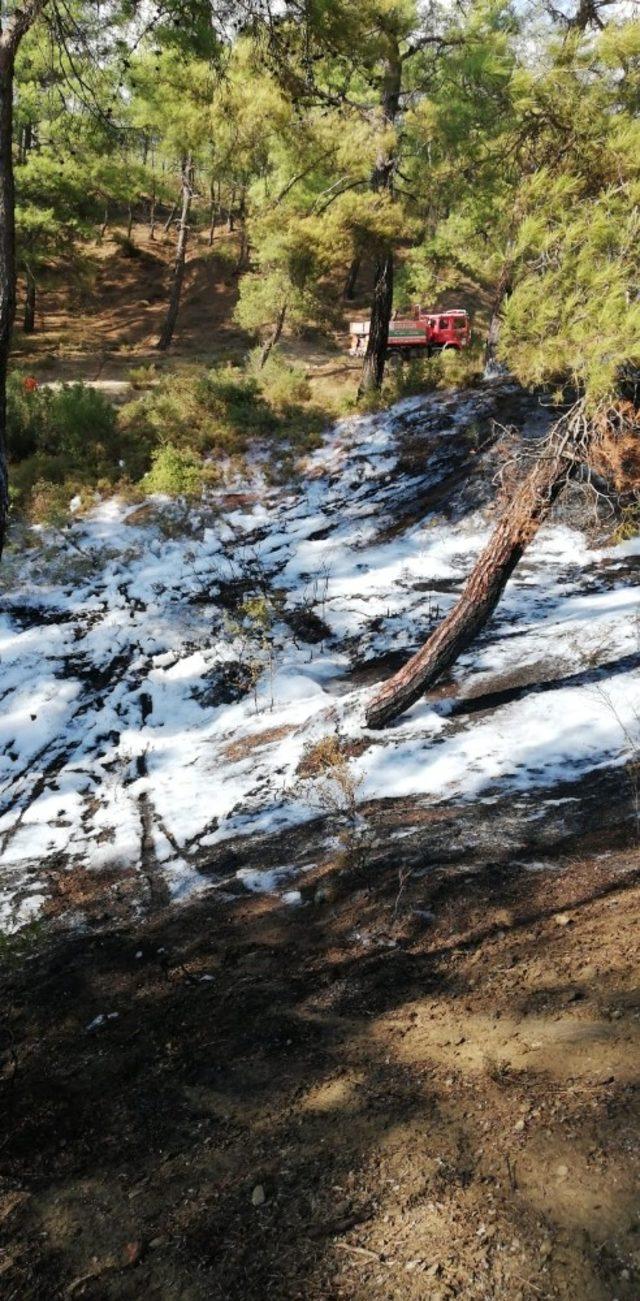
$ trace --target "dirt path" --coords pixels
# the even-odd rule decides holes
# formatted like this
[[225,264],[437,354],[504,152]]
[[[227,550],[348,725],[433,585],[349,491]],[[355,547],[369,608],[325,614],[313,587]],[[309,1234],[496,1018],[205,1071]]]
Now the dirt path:
[[44,941],[37,931],[4,954],[2,1002],[7,1012],[1,1088],[6,1127],[0,1151],[1,1292],[8,1299],[71,1297],[185,1299],[312,1298],[442,1298],[621,1300],[637,1297],[640,1277],[638,1103],[640,856],[634,847],[565,860],[560,870],[453,865],[399,879],[396,865],[381,866],[365,887],[361,871],[338,861],[308,904],[296,909],[260,895],[228,900],[214,894],[138,926]]

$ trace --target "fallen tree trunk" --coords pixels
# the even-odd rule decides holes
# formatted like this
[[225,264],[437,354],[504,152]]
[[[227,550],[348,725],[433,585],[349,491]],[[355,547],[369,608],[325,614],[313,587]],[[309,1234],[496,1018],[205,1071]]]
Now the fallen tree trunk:
[[589,428],[582,403],[578,403],[554,425],[538,458],[506,508],[487,545],[479,557],[458,601],[425,644],[377,693],[369,704],[366,715],[367,725],[372,728],[383,727],[408,709],[451,666],[473,641],[492,615],[513,571],[561,492],[577,462],[575,452],[579,443],[582,458],[589,438]]

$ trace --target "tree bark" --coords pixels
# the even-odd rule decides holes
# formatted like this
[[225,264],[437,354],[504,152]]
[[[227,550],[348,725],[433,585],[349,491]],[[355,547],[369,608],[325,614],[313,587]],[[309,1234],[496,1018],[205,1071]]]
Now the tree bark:
[[241,274],[248,264],[249,249],[246,216],[246,191],[243,189],[241,193],[238,211],[239,229],[239,250],[236,265],[236,274]]
[[373,728],[383,727],[408,709],[458,659],[489,620],[517,564],[567,482],[572,467],[567,448],[571,440],[571,412],[565,421],[559,421],[552,432],[553,444],[536,462],[507,506],[487,545],[476,563],[457,603],[421,649],[376,694],[368,706],[366,717],[367,725]]
[[211,180],[210,189],[210,215],[207,245],[211,248],[213,245],[218,213],[218,202],[216,198],[215,182]]
[[133,215],[133,209],[131,204],[129,203],[128,208],[127,240],[131,240],[134,216]]
[[109,221],[109,210],[108,205],[105,205],[103,221],[100,231],[100,235],[101,241],[105,237]]
[[353,258],[348,271],[343,292],[343,296],[346,301],[352,301],[355,296],[355,293],[361,265],[361,257],[357,253]]
[[286,301],[281,308],[276,320],[273,331],[264,344],[260,355],[259,364],[259,369],[263,369],[273,349],[279,341],[282,333],[286,317],[287,305]]
[[0,556],[4,545],[8,512],[7,442],[7,412],[6,383],[9,354],[16,307],[15,232],[15,196],[13,166],[13,86],[15,59],[21,40],[45,7],[46,0],[29,0],[6,18],[3,5],[0,15]]
[[34,331],[35,327],[36,299],[36,282],[31,270],[27,267],[25,273],[25,301],[23,323],[23,327],[24,333],[30,333]]
[[12,147],[13,115],[13,73],[15,50],[1,41],[0,46],[0,555],[3,547],[8,510],[6,378],[12,330],[15,314],[15,242],[14,189]]
[[389,250],[376,262],[374,286],[370,326],[358,395],[380,389],[383,382],[393,298],[394,263],[393,250]]
[[169,216],[163,226],[163,233],[168,233],[175,216],[177,208],[177,204],[173,203]]
[[156,196],[154,191],[151,196],[149,210],[149,237],[150,241],[155,241],[156,211]]
[[485,368],[495,366],[497,362],[497,347],[499,339],[501,318],[501,311],[505,300],[511,289],[513,273],[513,264],[511,254],[508,249],[501,270],[494,297],[485,349]]
[[[373,297],[369,333],[358,393],[358,397],[380,388],[383,382],[393,297],[394,255],[391,245],[381,249],[376,260]],[[389,37],[389,47],[385,60],[382,95],[382,109],[384,118],[388,126],[394,125],[399,109],[403,64],[397,40]],[[377,160],[371,182],[373,190],[392,192],[395,160],[382,153]]]
[[169,291],[169,298],[165,320],[156,346],[158,350],[166,351],[171,344],[178,316],[185,269],[189,227],[189,218],[193,192],[192,183],[192,159],[190,155],[183,158],[181,174],[182,200],[174,264]]

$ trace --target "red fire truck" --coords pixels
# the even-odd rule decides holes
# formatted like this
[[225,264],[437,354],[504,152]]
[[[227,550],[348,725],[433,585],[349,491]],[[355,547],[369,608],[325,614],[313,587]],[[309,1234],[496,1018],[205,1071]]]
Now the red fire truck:
[[[398,317],[389,324],[388,354],[405,354],[409,356],[425,351],[430,355],[434,350],[460,349],[468,345],[471,339],[470,321],[467,312],[462,309],[435,311],[416,304],[409,316]],[[351,322],[349,328],[352,354],[360,354],[365,351],[370,327],[370,321]]]

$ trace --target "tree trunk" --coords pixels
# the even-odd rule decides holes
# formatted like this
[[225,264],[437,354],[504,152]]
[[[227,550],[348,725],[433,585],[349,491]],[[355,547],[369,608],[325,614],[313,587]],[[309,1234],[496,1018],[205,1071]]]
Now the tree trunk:
[[15,316],[15,230],[13,162],[12,158],[14,49],[3,40],[0,44],[0,556],[5,538],[8,509],[6,380],[12,328]]
[[27,122],[22,129],[19,150],[19,161],[21,165],[25,165],[30,150],[32,146],[33,138],[33,130],[31,122]]
[[149,237],[150,241],[155,241],[156,210],[156,196],[154,191],[151,196],[149,210]]
[[379,389],[383,383],[393,297],[394,262],[393,251],[389,250],[376,262],[373,298],[369,333],[358,394],[358,396]]
[[7,370],[16,303],[15,246],[15,199],[13,165],[13,85],[15,57],[21,41],[46,4],[46,0],[28,0],[7,15],[3,4],[0,25],[0,556],[4,545],[8,512],[7,439],[7,409],[6,388]]
[[190,155],[182,160],[182,202],[180,219],[178,225],[178,234],[173,272],[170,285],[167,312],[160,336],[156,345],[158,349],[164,351],[168,349],[172,340],[178,315],[185,268],[189,226],[189,219],[192,197],[192,160]]
[[245,270],[248,263],[249,251],[249,247],[246,216],[246,191],[242,188],[238,210],[239,226],[239,250],[236,265],[236,274],[240,275]]
[[25,277],[25,301],[23,323],[23,327],[24,333],[30,333],[34,331],[35,327],[36,298],[36,282],[32,272],[29,268],[26,268]]
[[229,202],[227,221],[227,227],[228,233],[233,233],[234,229],[234,214],[235,194],[235,190],[232,190]]
[[127,240],[131,240],[132,231],[133,225],[133,212],[132,205],[129,203],[128,208]]
[[215,182],[212,181],[210,187],[210,215],[207,245],[212,248],[214,242],[214,238],[218,212],[218,206],[215,195]]
[[501,271],[494,296],[485,350],[485,368],[488,369],[497,365],[497,348],[500,330],[501,312],[504,302],[511,289],[513,270],[513,264],[511,255],[508,249]]
[[169,216],[163,226],[163,233],[168,233],[174,219],[176,212],[177,208],[177,204],[173,203]]
[[108,205],[105,205],[103,222],[101,228],[100,232],[100,236],[101,240],[105,237],[109,221],[109,210]]
[[346,301],[352,301],[354,298],[361,265],[361,257],[357,253],[353,258],[348,271],[343,292],[343,296]]
[[272,333],[263,345],[259,361],[259,369],[263,369],[273,349],[279,341],[282,333],[286,317],[287,307],[286,301],[279,311]]
[[[376,262],[370,327],[358,396],[380,389],[383,382],[393,295],[394,263],[393,247],[387,246],[380,250]],[[402,61],[397,41],[390,38],[383,79],[382,108],[384,118],[389,127],[393,126],[398,113],[402,81]],[[385,153],[378,156],[371,183],[374,191],[392,191],[395,159]]]
[[421,649],[375,695],[367,710],[367,726],[374,728],[383,727],[408,709],[464,652],[490,618],[514,569],[565,485],[571,470],[567,449],[571,436],[573,410],[565,420],[560,420],[552,432],[550,443],[517,490],[475,565],[457,603]]

